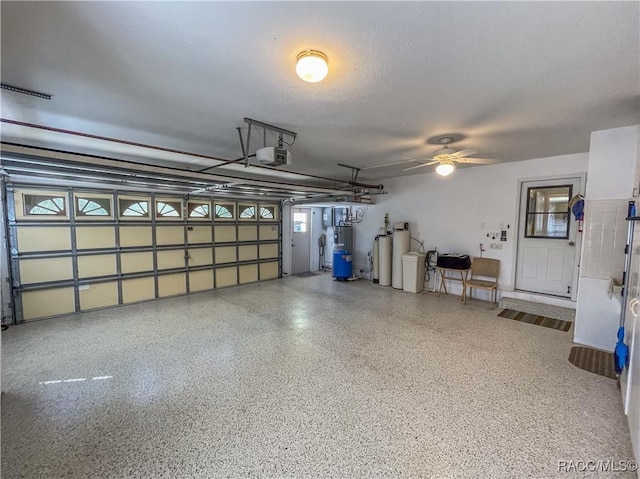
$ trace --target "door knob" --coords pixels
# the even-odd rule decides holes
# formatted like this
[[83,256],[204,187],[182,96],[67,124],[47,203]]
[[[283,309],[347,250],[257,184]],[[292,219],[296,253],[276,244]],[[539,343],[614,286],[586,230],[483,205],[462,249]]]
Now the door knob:
[[567,244],[569,244],[569,246],[575,246],[575,242],[571,241]]

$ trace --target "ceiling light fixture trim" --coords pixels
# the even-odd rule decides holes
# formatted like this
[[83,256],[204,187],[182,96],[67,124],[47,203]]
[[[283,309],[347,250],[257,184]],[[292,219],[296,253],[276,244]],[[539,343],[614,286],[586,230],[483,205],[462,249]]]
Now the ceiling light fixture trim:
[[317,50],[312,50],[308,49],[299,53],[296,58],[296,72],[301,79],[307,82],[314,83],[322,81],[328,73],[328,59],[325,54]]

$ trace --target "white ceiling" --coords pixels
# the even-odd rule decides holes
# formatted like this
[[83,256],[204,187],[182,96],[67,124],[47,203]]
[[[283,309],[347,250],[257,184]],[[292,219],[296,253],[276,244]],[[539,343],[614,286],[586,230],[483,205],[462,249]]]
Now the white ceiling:
[[[640,102],[639,2],[83,2],[1,2],[2,82],[54,95],[51,102],[2,90],[2,118],[11,119],[231,159],[242,156],[236,126],[247,127],[242,118],[249,117],[299,132],[289,170],[327,176],[350,177],[336,162],[363,167],[414,157],[430,156],[438,147],[426,143],[427,138],[447,133],[466,135],[455,147],[477,149],[479,156],[505,162],[588,151],[590,131],[639,123]],[[3,124],[2,141],[25,142],[80,151],[109,153],[110,146]],[[294,73],[295,54],[309,47],[327,53],[331,72],[320,84],[304,83]],[[363,171],[360,179],[402,175],[399,166]],[[145,156],[148,163],[159,161],[151,151],[131,149],[116,152],[121,157]],[[188,156],[164,159],[191,162]],[[409,173],[433,171],[430,166]]]

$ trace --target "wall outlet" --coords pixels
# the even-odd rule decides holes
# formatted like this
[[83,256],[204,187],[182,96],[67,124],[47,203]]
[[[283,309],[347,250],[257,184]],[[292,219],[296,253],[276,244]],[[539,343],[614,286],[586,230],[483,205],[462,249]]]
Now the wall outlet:
[[491,243],[490,246],[491,249],[497,249],[501,250],[502,248],[502,244],[498,243]]

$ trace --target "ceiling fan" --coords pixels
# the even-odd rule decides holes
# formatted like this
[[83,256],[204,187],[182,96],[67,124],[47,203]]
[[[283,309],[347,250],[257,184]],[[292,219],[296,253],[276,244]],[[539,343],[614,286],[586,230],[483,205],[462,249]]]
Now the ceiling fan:
[[449,145],[454,141],[453,137],[446,136],[439,139],[442,148],[434,152],[433,158],[410,158],[400,161],[379,165],[362,168],[364,170],[384,167],[415,162],[420,163],[419,165],[403,168],[402,172],[437,164],[436,173],[446,176],[452,173],[455,169],[454,163],[490,164],[495,162],[495,160],[479,158],[469,158],[467,157],[479,153],[475,150],[471,149],[466,149],[458,151]]

